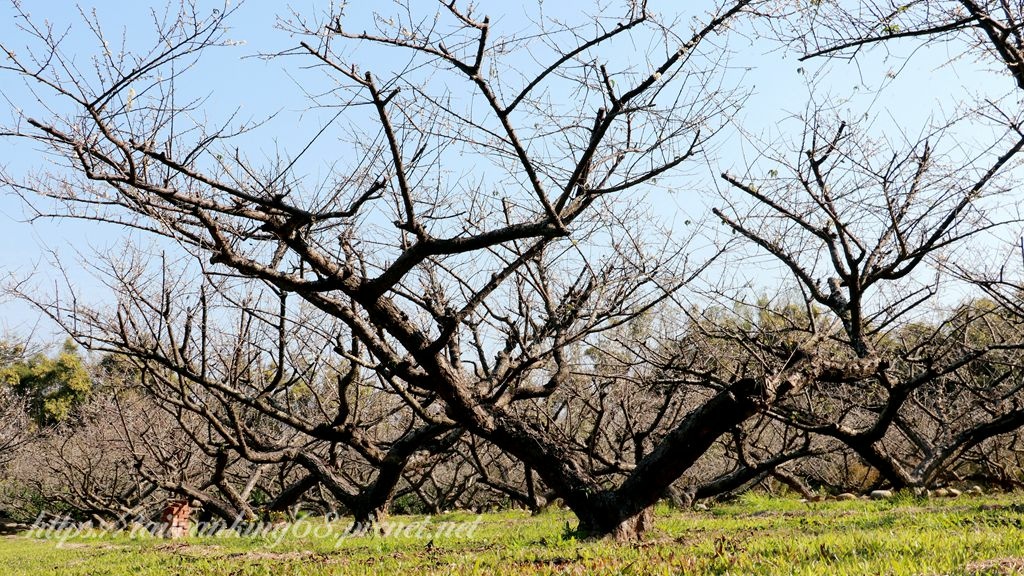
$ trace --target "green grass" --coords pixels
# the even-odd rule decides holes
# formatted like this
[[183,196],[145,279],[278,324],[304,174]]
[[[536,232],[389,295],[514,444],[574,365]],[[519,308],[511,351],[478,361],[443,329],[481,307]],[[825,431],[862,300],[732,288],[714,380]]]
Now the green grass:
[[140,576],[174,574],[205,576],[361,574],[684,574],[876,574],[911,575],[1024,573],[1024,506],[1014,504],[1024,498],[1014,495],[936,501],[903,497],[890,502],[855,501],[806,504],[795,501],[748,494],[732,504],[715,506],[708,512],[681,512],[659,509],[656,529],[642,542],[626,546],[607,541],[578,541],[567,528],[575,522],[569,512],[553,511],[534,517],[520,511],[484,514],[470,537],[436,534],[439,526],[467,526],[479,517],[464,512],[436,517],[397,517],[392,520],[423,528],[420,535],[410,533],[383,537],[341,537],[343,526],[315,520],[292,532],[243,537],[232,535],[193,537],[177,541],[131,537],[125,534],[88,534],[61,542],[24,535],[0,538],[0,574],[35,576]]

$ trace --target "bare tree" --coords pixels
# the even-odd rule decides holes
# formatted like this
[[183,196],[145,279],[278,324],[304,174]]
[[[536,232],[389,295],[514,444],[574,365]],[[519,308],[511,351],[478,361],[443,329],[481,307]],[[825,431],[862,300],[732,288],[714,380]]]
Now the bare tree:
[[[157,515],[169,496],[185,497],[199,502],[206,513],[229,522],[254,515],[248,499],[255,489],[271,492],[262,471],[230,453],[204,442],[206,426],[196,416],[170,412],[137,384],[137,372],[124,373],[126,363],[109,356],[91,370],[96,388],[86,402],[77,407],[68,419],[33,436],[27,448],[19,452],[11,466],[10,481],[22,489],[16,503],[24,512],[64,513],[102,523],[128,521]],[[43,510],[33,511],[39,505],[46,506]]]
[[119,436],[122,444],[119,451],[121,459],[129,461],[137,478],[159,490],[156,513],[166,502],[166,496],[185,498],[201,508],[201,520],[217,518],[230,524],[242,520],[253,520],[259,516],[259,511],[253,501],[254,492],[270,493],[272,474],[267,464],[249,462],[224,445],[203,419],[196,414],[174,410],[143,390],[122,394],[108,414],[120,421],[109,425]]
[[[157,430],[128,435],[142,475],[163,488],[203,502],[221,518],[254,517],[260,512],[250,503],[253,487],[261,486],[260,476],[291,464],[306,472],[281,486],[281,495],[269,508],[300,502],[304,493],[320,483],[355,519],[354,526],[365,530],[383,520],[404,474],[429,463],[429,455],[443,452],[462,432],[451,425],[424,422],[379,375],[363,368],[368,362],[358,341],[345,342],[343,327],[329,317],[310,316],[309,306],[299,301],[290,306],[286,293],[273,290],[232,290],[232,278],[216,284],[200,276],[196,287],[182,272],[167,268],[159,270],[159,282],[144,268],[110,262],[107,283],[122,299],[115,314],[109,316],[81,306],[69,311],[26,295],[92,349],[114,354],[137,375],[138,384],[166,416],[163,426],[186,441],[153,443]],[[209,462],[199,484],[174,477],[192,458]],[[431,402],[420,402],[420,409],[437,412]],[[74,323],[65,323],[64,311],[72,315]],[[233,480],[248,475],[252,480],[239,483]],[[231,473],[240,466],[248,472]]]
[[928,41],[934,45],[943,44],[954,58],[973,59],[979,57],[994,68],[1008,73],[1018,89],[1024,89],[1024,69],[1021,65],[1024,39],[1020,31],[1024,9],[1024,5],[1017,1],[989,0],[958,0],[920,1],[903,3],[871,0],[855,4],[832,2],[811,3],[797,10],[799,17],[779,22],[787,27],[781,34],[801,51],[803,60],[826,58],[855,58],[864,51],[886,43],[904,40]]
[[[734,333],[760,363],[787,362],[799,351],[792,340],[823,333],[832,353],[881,358],[880,370],[869,379],[817,390],[779,410],[780,417],[843,441],[894,485],[930,483],[951,467],[961,455],[991,437],[1013,431],[1021,425],[1017,396],[1019,332],[1007,322],[1007,315],[983,302],[996,276],[975,273],[989,247],[1002,245],[1019,216],[1007,179],[1019,165],[1024,136],[1020,130],[1019,89],[1024,86],[1019,28],[1023,18],[1020,2],[937,1],[933,2],[816,2],[798,6],[795,18],[774,21],[785,40],[802,53],[802,60],[859,59],[872,49],[887,50],[896,40],[906,45],[918,41],[944,47],[943,58],[976,61],[1010,75],[1018,92],[958,104],[958,117],[941,118],[922,128],[920,138],[905,136],[912,128],[903,125],[901,135],[870,136],[862,126],[812,109],[802,121],[807,127],[802,140],[791,147],[757,144],[764,156],[743,174],[722,174],[733,193],[718,214],[729,228],[768,255],[792,278],[797,295],[775,305],[745,300],[772,320]],[[959,144],[960,137],[979,126],[987,136],[972,148]],[[956,306],[950,295],[957,290],[973,301]]]
[[[568,385],[567,346],[640,315],[679,289],[696,269],[680,270],[686,254],[676,245],[650,247],[654,231],[636,229],[630,197],[698,157],[738,104],[722,86],[725,52],[717,41],[760,1],[736,0],[721,3],[694,20],[664,21],[642,2],[632,2],[616,17],[602,15],[581,23],[558,23],[539,14],[535,31],[504,33],[499,25],[451,2],[424,18],[410,5],[398,4],[396,17],[380,16],[366,27],[337,12],[318,21],[296,14],[281,25],[305,39],[288,56],[305,55],[332,84],[319,103],[340,110],[303,148],[277,165],[259,168],[230,141],[251,126],[191,124],[193,105],[175,99],[174,79],[209,47],[224,43],[228,9],[204,19],[189,5],[162,27],[152,53],[96,58],[96,77],[80,74],[54,32],[22,15],[23,29],[37,44],[28,52],[5,47],[7,76],[26,79],[40,101],[62,104],[24,113],[6,133],[47,145],[66,164],[38,178],[4,180],[17,191],[58,199],[66,215],[124,224],[170,237],[219,270],[266,282],[282,295],[296,294],[320,314],[340,320],[364,364],[432,426],[463,427],[520,459],[575,511],[585,532],[633,538],[649,525],[651,505],[721,436],[778,396],[812,382],[876,371],[877,361],[867,356],[832,361],[809,350],[801,364],[772,373],[713,383],[707,396],[654,442],[637,444],[632,465],[613,486],[591,470],[592,453],[579,453],[534,419],[543,413],[516,405],[552,395]],[[325,183],[301,176],[292,168],[308,150],[338,152],[319,144],[318,135],[345,130],[352,134]],[[408,65],[369,71],[352,57],[381,64],[380,51],[395,51]],[[445,406],[436,415],[426,407],[433,401]],[[102,42],[101,24],[90,22]]]
[[[757,314],[745,322],[715,323],[749,355],[742,369],[777,370],[806,354],[805,341],[814,340],[817,353],[835,357],[876,358],[875,369],[841,379],[836,385],[816,385],[773,409],[774,414],[792,425],[841,440],[896,487],[931,483],[958,453],[990,436],[1024,425],[1014,399],[1018,393],[1016,351],[1022,336],[993,310],[967,306],[949,312],[947,291],[967,288],[946,271],[946,263],[965,257],[984,236],[1015,221],[1013,211],[1003,211],[1009,199],[1000,180],[1016,162],[1024,137],[1015,127],[1007,127],[989,148],[957,160],[943,135],[954,123],[928,130],[928,136],[901,149],[867,135],[843,121],[829,122],[816,112],[796,152],[763,149],[763,160],[743,175],[723,174],[722,178],[737,195],[726,197],[727,207],[714,211],[726,226],[772,258],[791,278],[799,296],[788,302],[746,301]],[[976,371],[983,362],[992,369],[983,377]],[[993,329],[982,338],[983,325]]]
[[[123,440],[120,424],[125,415],[117,410],[112,397],[104,395],[94,398],[78,409],[71,420],[55,427],[36,439],[16,461],[14,480],[28,490],[29,499],[45,502],[46,509],[40,512],[66,514],[102,524],[141,517],[157,513],[162,502],[157,485],[137,473],[129,447]],[[137,423],[142,414],[126,415]]]
[[[1016,110],[988,104],[900,144],[872,137],[857,126],[812,109],[792,150],[759,143],[759,159],[742,173],[721,175],[727,189],[717,215],[727,229],[779,267],[792,282],[764,302],[727,285],[711,296],[721,307],[679,310],[683,320],[649,322],[720,254],[689,260],[684,241],[656,229],[634,197],[700,159],[740,102],[723,88],[726,53],[720,41],[749,14],[777,9],[776,2],[723,1],[691,22],[666,20],[634,1],[615,16],[561,23],[538,12],[535,31],[504,33],[500,25],[452,2],[425,16],[406,3],[364,25],[339,12],[317,17],[295,13],[280,24],[302,41],[279,57],[303,58],[319,76],[305,78],[316,110],[332,110],[292,155],[261,165],[243,151],[259,127],[230,120],[221,125],[196,123],[198,103],[177,97],[176,80],[211,47],[225,44],[229,9],[205,17],[188,4],[158,27],[159,40],[148,54],[110,54],[100,22],[87,20],[101,44],[93,74],[80,71],[53,30],[21,14],[22,29],[35,44],[27,52],[6,46],[5,76],[26,80],[41,108],[25,107],[4,134],[45,145],[61,161],[47,174],[2,180],[28,199],[56,199],[55,215],[122,224],[172,239],[194,258],[181,271],[206,277],[202,288],[180,291],[175,282],[114,274],[121,303],[111,314],[65,300],[44,308],[86,343],[130,356],[155,395],[184,428],[197,417],[211,433],[192,441],[217,463],[234,454],[255,465],[306,471],[281,496],[320,484],[359,517],[382,513],[405,476],[409,490],[437,502],[459,502],[453,491],[477,482],[531,506],[557,496],[576,512],[583,532],[633,539],[649,527],[652,504],[703,458],[716,459],[694,482],[693,494],[728,490],[770,473],[807,492],[785,469],[786,462],[820,451],[820,438],[838,440],[896,485],[928,484],[960,456],[1021,425],[1017,386],[1019,337],[1005,311],[945,304],[948,281],[970,279],[1007,307],[1014,283],[951,272],[950,260],[1013,219],[994,209],[1024,142]],[[1024,87],[1018,8],[1008,3],[947,2],[867,3],[854,12],[835,2],[800,5],[788,34],[812,57],[846,56],[896,37],[947,38],[963,51],[979,49]],[[998,133],[983,149],[962,155],[949,143],[958,124],[980,118]],[[454,463],[437,460],[463,433],[468,457]],[[331,158],[319,179],[304,170],[316,154]],[[954,413],[960,428],[942,427]],[[451,464],[444,478],[429,474]]]

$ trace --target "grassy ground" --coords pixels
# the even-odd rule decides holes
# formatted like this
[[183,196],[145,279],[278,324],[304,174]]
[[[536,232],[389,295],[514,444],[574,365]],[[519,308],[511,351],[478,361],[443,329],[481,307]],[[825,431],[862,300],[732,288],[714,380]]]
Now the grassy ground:
[[632,545],[577,540],[566,530],[574,521],[569,513],[557,511],[534,517],[513,511],[479,516],[463,513],[430,518],[395,517],[397,534],[387,537],[343,537],[343,526],[312,521],[281,532],[245,537],[225,534],[168,541],[150,537],[86,534],[62,542],[29,535],[0,537],[0,574],[40,576],[136,576],[183,574],[202,576],[361,574],[634,574],[874,574],[911,575],[1024,573],[1024,507],[1021,495],[974,497],[938,501],[900,498],[887,502],[837,502],[810,504],[751,495],[702,513],[659,510],[657,529],[643,542]]

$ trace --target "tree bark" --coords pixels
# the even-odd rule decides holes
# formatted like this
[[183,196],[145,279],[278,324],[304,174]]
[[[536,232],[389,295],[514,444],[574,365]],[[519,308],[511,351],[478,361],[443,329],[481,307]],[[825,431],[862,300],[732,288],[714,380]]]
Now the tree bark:
[[388,497],[385,501],[373,500],[369,497],[363,497],[351,510],[353,517],[353,521],[349,529],[350,533],[357,535],[378,535],[385,536],[389,533],[387,526],[392,498]]
[[612,537],[619,541],[639,540],[653,524],[653,507],[678,477],[695,463],[718,438],[756,413],[759,408],[762,387],[752,379],[743,379],[717,394],[687,415],[677,428],[670,432],[661,444],[639,463],[624,483],[617,489],[604,489],[569,453],[557,453],[557,443],[540,441],[540,431],[530,430],[530,435],[516,428],[517,422],[502,421],[492,440],[533,468],[579,518],[578,532],[582,535],[595,538]]
[[306,493],[318,484],[319,480],[314,474],[307,473],[307,474],[280,492],[267,508],[272,512],[285,512],[300,502],[305,497]]

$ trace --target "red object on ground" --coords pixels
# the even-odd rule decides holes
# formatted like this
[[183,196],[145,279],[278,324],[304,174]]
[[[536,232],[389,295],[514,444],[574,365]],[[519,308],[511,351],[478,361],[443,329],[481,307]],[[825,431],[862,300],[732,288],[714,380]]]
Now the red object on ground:
[[190,517],[192,509],[188,500],[173,500],[164,508],[161,514],[161,519],[164,538],[181,538],[188,534],[190,526]]

